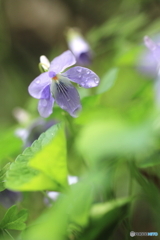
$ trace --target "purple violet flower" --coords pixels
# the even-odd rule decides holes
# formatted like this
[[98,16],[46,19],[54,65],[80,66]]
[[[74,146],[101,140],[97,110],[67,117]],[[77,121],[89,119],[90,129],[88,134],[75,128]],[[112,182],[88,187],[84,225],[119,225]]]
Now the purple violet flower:
[[148,51],[141,56],[139,63],[139,69],[145,74],[155,78],[158,74],[159,76],[160,59],[160,41],[158,42],[157,40],[157,43],[153,41],[147,36],[144,37],[144,42],[145,46],[150,50]]
[[154,86],[155,98],[155,102],[158,108],[159,106],[160,108],[160,42],[157,43],[153,41],[147,36],[145,36],[144,39],[145,46],[151,51],[144,56],[143,57],[143,63],[145,67],[145,68],[140,67],[147,73],[153,77],[154,77]]
[[16,202],[20,202],[22,198],[22,194],[19,192],[9,191],[11,190],[6,189],[1,192],[0,193],[0,202],[4,207],[8,208],[12,206],[12,205],[18,203]]
[[63,71],[67,68],[75,64],[76,62],[74,55],[68,50],[63,53],[51,61],[50,66],[48,66],[47,58],[43,55],[40,59],[40,61],[44,60],[45,62],[40,64],[45,71],[45,66],[48,71],[41,74],[30,83],[28,90],[32,97],[39,99],[38,110],[42,117],[47,117],[51,115],[53,106],[55,101],[61,108],[69,113],[73,117],[77,117],[77,113],[81,110],[81,106],[80,99],[78,92],[74,86],[69,82],[71,81],[77,83],[81,86],[85,88],[89,88],[96,87],[99,83],[99,77],[92,71],[86,68],[78,66],[70,69],[64,72]]
[[85,39],[82,36],[79,30],[74,28],[70,28],[67,33],[67,37],[68,45],[69,48],[72,52],[76,58],[78,64],[82,65],[83,66],[88,65],[90,64],[93,57],[93,54],[89,45]]
[[32,145],[32,144],[35,140],[39,138],[40,135],[52,126],[58,123],[58,121],[56,120],[45,121],[44,119],[39,118],[30,124],[28,128],[18,128],[15,133],[17,137],[19,137],[23,142],[23,147],[24,149]]

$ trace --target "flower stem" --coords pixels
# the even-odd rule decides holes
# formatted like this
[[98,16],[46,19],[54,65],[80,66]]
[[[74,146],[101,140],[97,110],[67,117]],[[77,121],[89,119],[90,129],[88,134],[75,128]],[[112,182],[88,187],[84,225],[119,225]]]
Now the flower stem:
[[3,230],[9,235],[12,240],[15,240],[11,234],[5,229]]
[[132,196],[133,184],[133,180],[132,167],[132,163],[130,162],[128,162],[129,174],[130,172],[129,180],[128,193],[129,196]]

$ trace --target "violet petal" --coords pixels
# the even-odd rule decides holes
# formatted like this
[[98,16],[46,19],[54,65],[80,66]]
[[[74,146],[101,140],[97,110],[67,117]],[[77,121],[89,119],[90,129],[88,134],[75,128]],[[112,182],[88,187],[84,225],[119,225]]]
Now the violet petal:
[[144,37],[144,42],[147,48],[152,52],[153,56],[159,65],[160,61],[160,46],[153,41],[151,40],[153,39],[151,39],[147,36]]
[[54,61],[52,61],[50,66],[49,71],[52,71],[56,73],[57,74],[61,72],[67,68],[75,64],[76,62],[76,60],[74,56],[71,51],[68,50],[66,51],[57,57],[52,60]]
[[46,87],[51,84],[52,81],[51,78],[49,78],[48,72],[46,72],[39,75],[39,76],[32,81],[28,88],[29,94],[33,97],[39,99],[41,98],[41,95],[43,91],[45,88]]
[[48,86],[43,90],[42,94],[42,98],[39,100],[38,107],[39,114],[43,117],[46,118],[52,114],[52,110],[54,102],[54,100],[50,92],[50,87]]
[[76,58],[77,62],[77,64],[84,65],[88,64],[90,63],[92,58],[92,54],[89,44],[85,41],[81,35],[77,35],[76,33],[76,36],[71,38],[68,42],[69,47],[70,49],[73,53]]
[[96,87],[99,83],[100,80],[98,76],[92,71],[87,68],[82,67],[78,66],[76,67],[71,68],[62,74],[62,76],[64,76],[68,78],[70,80],[74,82],[79,84],[81,86],[85,88],[89,88]]
[[82,107],[81,108],[80,98],[78,92],[74,86],[71,83],[64,79],[60,80],[59,81],[59,82],[51,84],[51,91],[54,96],[56,103],[63,109],[68,112],[72,117],[76,117],[78,116],[78,112],[80,111]]

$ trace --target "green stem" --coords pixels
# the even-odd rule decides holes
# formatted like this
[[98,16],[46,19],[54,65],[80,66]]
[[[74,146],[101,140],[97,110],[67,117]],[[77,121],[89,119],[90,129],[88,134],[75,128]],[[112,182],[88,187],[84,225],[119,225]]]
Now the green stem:
[[132,178],[133,176],[132,171],[131,167],[132,169],[132,164],[130,163],[128,163],[129,171],[130,172],[129,181],[128,194],[130,197],[132,194],[132,185],[133,183]]
[[75,130],[71,121],[70,116],[69,118],[68,114],[66,114],[66,119],[68,123],[68,125],[70,129],[70,131],[71,131],[74,136],[75,134]]
[[47,72],[49,70],[45,70],[42,65],[43,65],[47,67],[45,64],[39,63],[39,65],[38,66],[41,73]]
[[15,240],[11,234],[5,229],[3,230],[9,235],[12,240]]

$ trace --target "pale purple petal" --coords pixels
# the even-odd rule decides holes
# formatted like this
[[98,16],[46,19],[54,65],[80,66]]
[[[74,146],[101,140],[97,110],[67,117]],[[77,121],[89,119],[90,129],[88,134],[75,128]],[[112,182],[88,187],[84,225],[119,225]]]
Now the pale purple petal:
[[156,44],[153,40],[152,42],[152,39],[151,39],[147,36],[144,37],[144,42],[147,48],[151,50],[152,51],[156,49]]
[[61,72],[67,68],[75,64],[76,62],[76,60],[74,56],[71,51],[68,50],[66,51],[57,57],[52,60],[54,61],[52,61],[50,66],[49,71],[52,71],[56,73],[57,74]]
[[70,49],[76,58],[77,62],[77,64],[84,65],[86,65],[90,63],[92,58],[92,52],[89,45],[84,39],[81,35],[77,34],[75,34],[75,36],[70,38],[68,42],[68,45]]
[[91,62],[93,57],[92,56],[91,52],[87,51],[89,52],[82,52],[78,55],[76,59],[77,59],[77,64],[84,65],[89,65]]
[[149,77],[151,77],[155,78],[157,75],[158,68],[158,64],[156,60],[153,55],[153,53],[148,50],[148,51],[142,54],[137,61],[137,69],[141,72]]
[[77,83],[81,86],[85,88],[89,88],[96,87],[99,83],[100,80],[98,76],[92,71],[86,68],[77,66],[79,67],[75,67],[71,68],[62,74],[62,76],[64,76],[68,78],[70,80],[76,83]]
[[160,61],[160,46],[153,41],[151,40],[153,39],[151,39],[147,36],[144,37],[144,42],[147,48],[152,52],[153,56],[159,65]]
[[52,114],[52,110],[54,102],[54,100],[50,92],[50,87],[48,86],[43,90],[42,95],[43,98],[40,99],[38,105],[38,109],[39,113],[42,117],[46,118]]
[[44,89],[45,87],[46,89],[46,86],[50,85],[52,81],[51,78],[49,78],[48,72],[46,72],[39,75],[39,76],[32,81],[28,88],[29,94],[33,97],[39,99],[41,98],[41,95]]
[[82,108],[80,102],[80,98],[78,93],[75,87],[69,82],[63,79],[64,80],[59,80],[59,82],[55,83],[54,82],[51,86],[51,91],[54,96],[56,103],[63,109],[68,112],[73,117],[77,117],[78,115],[78,113],[81,109]]

